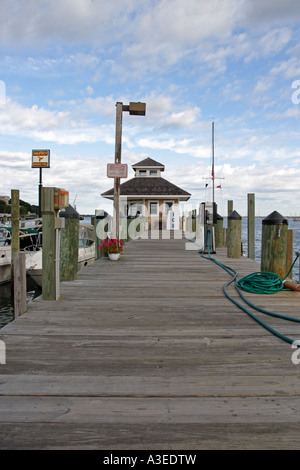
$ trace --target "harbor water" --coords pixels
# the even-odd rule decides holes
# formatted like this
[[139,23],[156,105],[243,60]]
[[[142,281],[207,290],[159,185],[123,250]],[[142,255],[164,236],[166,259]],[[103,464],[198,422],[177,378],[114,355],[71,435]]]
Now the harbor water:
[[[0,328],[13,320],[13,302],[11,294],[11,285],[10,284],[0,285]],[[255,260],[260,264],[261,254],[262,218],[255,218]],[[293,252],[300,251],[300,221],[294,221],[293,218],[288,218],[288,228],[293,230]],[[27,301],[28,303],[41,294],[41,290],[34,282],[34,281],[27,277]],[[242,219],[242,233],[243,255],[247,257],[247,219]],[[293,273],[293,280],[296,282],[300,282],[299,267],[299,259],[294,266]],[[224,220],[224,225],[226,228],[227,222],[226,217]],[[90,220],[84,220],[84,223],[90,223]]]

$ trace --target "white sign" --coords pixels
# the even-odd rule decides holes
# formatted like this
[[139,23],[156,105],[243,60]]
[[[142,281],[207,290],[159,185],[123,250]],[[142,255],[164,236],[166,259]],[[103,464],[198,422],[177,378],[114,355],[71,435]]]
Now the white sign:
[[50,168],[50,150],[32,150],[32,168]]
[[107,176],[110,178],[127,178],[128,172],[128,165],[126,164],[107,164]]

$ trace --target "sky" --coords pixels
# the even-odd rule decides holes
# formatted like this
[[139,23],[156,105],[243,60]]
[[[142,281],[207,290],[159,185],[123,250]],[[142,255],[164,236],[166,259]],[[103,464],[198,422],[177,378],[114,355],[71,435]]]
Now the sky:
[[20,199],[38,205],[39,170],[31,167],[32,149],[50,149],[50,168],[43,170],[43,186],[55,186],[69,191],[70,202],[82,214],[94,214],[96,210],[105,209],[112,215],[112,203],[101,197],[101,193],[113,187],[113,179],[107,177],[107,163],[114,163],[115,147],[116,103],[146,102],[146,116],[133,116],[123,112],[122,145],[122,163],[128,163],[128,178],[135,177],[131,166],[148,156],[165,165],[164,177],[193,195],[181,208],[184,212],[198,207],[200,203],[212,200],[212,121],[214,125],[215,198],[220,215],[227,215],[227,200],[233,200],[233,208],[242,216],[247,214],[247,193],[255,193],[256,216],[266,216],[275,210],[286,216],[300,214],[300,142],[299,133],[300,111],[300,0],[100,0],[0,0],[0,195],[10,195],[12,189],[20,189]]

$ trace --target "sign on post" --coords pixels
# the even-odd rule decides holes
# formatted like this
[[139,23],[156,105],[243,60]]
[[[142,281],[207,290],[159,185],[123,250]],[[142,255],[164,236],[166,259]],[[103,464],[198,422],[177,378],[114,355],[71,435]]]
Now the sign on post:
[[107,164],[107,177],[112,178],[127,178],[128,172],[128,165],[126,164]]
[[50,168],[50,150],[32,150],[32,168]]

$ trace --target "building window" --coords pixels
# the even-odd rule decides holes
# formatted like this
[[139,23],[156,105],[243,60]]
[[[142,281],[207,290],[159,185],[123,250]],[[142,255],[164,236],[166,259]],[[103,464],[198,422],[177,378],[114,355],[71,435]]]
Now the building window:
[[136,216],[143,215],[144,212],[143,207],[144,206],[142,201],[136,201],[138,202],[133,202],[127,205],[127,215],[132,216]]
[[146,176],[147,172],[147,170],[139,170],[139,175],[142,176]]
[[157,170],[150,170],[150,176],[157,176]]
[[156,201],[153,201],[149,202],[149,214],[152,216],[157,216],[158,214],[158,202]]

